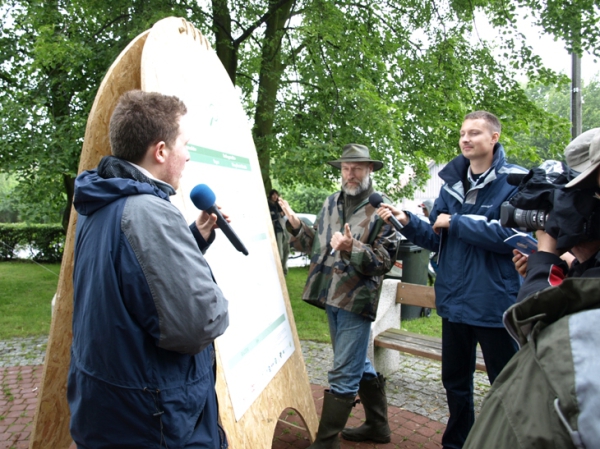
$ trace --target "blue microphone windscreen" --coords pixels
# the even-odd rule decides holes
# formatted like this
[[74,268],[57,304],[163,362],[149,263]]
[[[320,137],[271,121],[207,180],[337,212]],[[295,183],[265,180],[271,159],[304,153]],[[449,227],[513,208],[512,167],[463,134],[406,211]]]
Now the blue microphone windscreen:
[[190,194],[190,197],[194,205],[200,210],[206,210],[215,204],[216,197],[213,191],[205,184],[199,184],[193,188]]

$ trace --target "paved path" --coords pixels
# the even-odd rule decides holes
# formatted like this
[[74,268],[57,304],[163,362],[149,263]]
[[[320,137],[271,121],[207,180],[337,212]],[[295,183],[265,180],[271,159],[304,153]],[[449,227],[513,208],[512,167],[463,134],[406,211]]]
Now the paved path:
[[[441,448],[441,438],[447,419],[447,410],[444,390],[441,384],[439,362],[406,355],[402,360],[401,369],[388,377],[387,387],[389,408],[388,413],[393,434],[391,443],[383,445],[342,441],[341,449],[360,448]],[[36,401],[47,338],[27,338],[0,342],[0,449],[13,449],[27,448]],[[330,345],[303,341],[302,349],[318,414],[321,414],[323,390],[327,385],[327,370],[331,363],[332,353]],[[290,409],[282,413],[274,435],[272,449],[305,448],[310,444],[307,433],[297,415]],[[475,400],[477,409],[489,387],[485,373],[477,372],[475,376]],[[353,426],[360,425],[364,417],[362,406],[358,405],[353,412],[348,425]]]

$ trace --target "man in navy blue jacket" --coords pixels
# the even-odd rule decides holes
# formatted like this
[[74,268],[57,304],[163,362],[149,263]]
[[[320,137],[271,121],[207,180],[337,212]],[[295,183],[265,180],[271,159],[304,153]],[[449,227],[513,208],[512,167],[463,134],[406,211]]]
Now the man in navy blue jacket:
[[491,384],[518,348],[503,326],[502,319],[503,312],[516,301],[521,280],[512,263],[512,248],[503,242],[515,232],[500,226],[500,205],[516,193],[516,187],[507,184],[508,173],[527,173],[523,168],[506,163],[503,146],[498,142],[501,128],[498,118],[485,110],[467,114],[461,127],[459,143],[462,154],[454,159],[438,174],[445,182],[430,214],[430,225],[409,212],[404,212],[385,204],[377,211],[385,220],[393,213],[404,227],[402,233],[409,241],[432,251],[439,251],[439,265],[435,286],[437,311],[442,318],[442,380],[446,390],[450,416],[441,442],[446,449],[461,449],[474,422],[473,385],[477,342],[481,346],[489,379]]
[[216,216],[204,212],[188,227],[181,213],[168,199],[178,187],[184,166],[189,159],[185,104],[175,97],[132,90],[121,97],[110,120],[110,143],[113,156],[104,157],[96,169],[84,172],[76,178],[74,204],[78,214],[74,260],[74,293],[73,338],[67,395],[71,413],[71,434],[78,448],[188,448],[219,449],[228,447],[225,436],[219,425],[215,385],[215,356],[213,342],[228,327],[228,303],[214,280],[203,253],[213,239]]

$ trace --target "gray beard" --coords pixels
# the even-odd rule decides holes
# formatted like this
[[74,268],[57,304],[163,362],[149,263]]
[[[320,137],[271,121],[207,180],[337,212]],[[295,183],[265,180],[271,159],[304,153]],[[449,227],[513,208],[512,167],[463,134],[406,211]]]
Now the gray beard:
[[362,180],[359,186],[355,187],[349,187],[342,181],[342,191],[347,195],[352,196],[356,196],[368,190],[370,186],[370,173]]

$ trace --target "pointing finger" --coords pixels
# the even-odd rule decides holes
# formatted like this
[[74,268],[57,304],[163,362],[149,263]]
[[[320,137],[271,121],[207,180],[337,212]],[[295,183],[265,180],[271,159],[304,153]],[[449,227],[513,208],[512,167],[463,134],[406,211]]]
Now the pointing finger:
[[345,225],[345,237],[353,238],[352,237],[352,236],[349,224],[347,222]]

